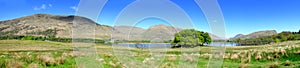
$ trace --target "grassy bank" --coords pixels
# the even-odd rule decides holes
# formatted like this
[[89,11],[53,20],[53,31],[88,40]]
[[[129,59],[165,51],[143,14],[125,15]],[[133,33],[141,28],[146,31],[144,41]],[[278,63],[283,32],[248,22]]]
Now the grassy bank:
[[[100,44],[96,44],[98,59],[89,59],[91,60],[95,60],[97,64],[102,67],[107,68],[140,67],[144,67],[141,65],[156,65],[160,68],[171,68],[180,67],[188,65],[184,67],[194,66],[197,65],[197,67],[207,67],[210,58],[225,58],[221,67],[228,68],[246,67],[251,68],[265,68],[272,67],[287,68],[300,67],[300,41],[286,41],[288,42],[277,43],[255,46],[246,46],[230,47],[226,47],[225,54],[221,55],[213,56],[210,53],[212,47],[205,46],[198,48],[177,48],[173,49],[169,48],[158,50],[160,49],[151,49],[153,50],[145,49],[141,49],[122,47],[114,47]],[[86,55],[81,53],[77,54],[73,53],[74,46],[70,43],[51,42],[41,41],[19,40],[0,40],[0,68],[10,67],[27,68],[76,68],[82,66],[76,64],[76,57],[85,57]],[[131,62],[132,60],[123,61],[127,59],[134,59],[135,63]],[[117,53],[117,51],[121,51],[125,53]]]

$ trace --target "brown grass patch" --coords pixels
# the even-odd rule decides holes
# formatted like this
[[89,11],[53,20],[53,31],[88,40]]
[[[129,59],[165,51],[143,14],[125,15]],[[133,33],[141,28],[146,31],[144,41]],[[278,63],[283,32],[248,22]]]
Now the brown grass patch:
[[32,63],[28,65],[28,68],[40,68],[38,64],[34,63]]
[[6,62],[6,68],[24,68],[24,66],[22,62],[14,60],[9,60],[7,61]]
[[40,54],[42,55],[37,55],[39,56],[35,57],[43,63],[43,65],[47,66],[51,66],[56,64],[56,62],[54,58],[53,59],[52,54]]
[[171,61],[176,61],[177,59],[177,57],[169,57],[168,60]]
[[241,63],[238,68],[248,68],[248,64]]

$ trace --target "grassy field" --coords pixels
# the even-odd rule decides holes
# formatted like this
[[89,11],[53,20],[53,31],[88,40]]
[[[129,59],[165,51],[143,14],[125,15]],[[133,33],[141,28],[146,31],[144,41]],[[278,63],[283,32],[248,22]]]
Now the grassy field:
[[[223,68],[280,68],[300,68],[300,41],[287,41],[289,42],[274,43],[265,45],[253,46],[248,46],[226,47],[225,54],[218,55],[214,55],[210,54],[212,47],[205,46],[194,48],[179,48],[173,49],[169,48],[163,49],[142,49],[122,47],[114,47],[106,45],[101,45],[99,44],[95,45],[97,50],[96,52],[98,57],[95,59],[86,59],[89,60],[93,60],[95,64],[99,64],[100,67],[109,68],[136,68],[147,67],[151,66],[161,68],[176,68],[180,67],[191,68],[189,67],[198,68],[207,67],[209,62],[209,58],[223,59],[223,63],[221,64]],[[0,68],[77,68],[77,67],[81,68],[84,66],[76,64],[76,58],[83,57],[88,57],[83,53],[73,53],[74,46],[70,43],[49,42],[45,41],[14,40],[0,40]]]

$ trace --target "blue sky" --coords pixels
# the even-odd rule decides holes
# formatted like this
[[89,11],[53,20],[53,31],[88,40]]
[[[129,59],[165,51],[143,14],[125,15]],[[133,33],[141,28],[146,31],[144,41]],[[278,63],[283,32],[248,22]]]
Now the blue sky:
[[[238,34],[248,34],[256,31],[265,30],[275,30],[279,32],[284,31],[298,31],[300,28],[300,0],[218,0],[223,13],[225,19],[226,31],[227,32],[226,37],[232,37]],[[0,20],[7,20],[39,13],[59,15],[73,15],[77,12],[75,10],[80,1],[78,0],[0,0],[1,8],[0,6],[1,11]],[[195,28],[202,31],[211,32],[206,20],[200,9],[197,5],[193,0],[171,0],[179,6],[184,9],[184,10],[190,17],[193,23]],[[136,0],[109,0],[103,9],[103,12],[99,16],[99,18],[96,22],[100,24],[108,25],[112,26],[115,19],[121,10],[129,4]],[[165,22],[154,20],[149,20],[142,24],[138,25],[143,28],[147,28],[152,25],[159,24],[164,24]],[[151,24],[144,24],[150,22],[156,22]]]

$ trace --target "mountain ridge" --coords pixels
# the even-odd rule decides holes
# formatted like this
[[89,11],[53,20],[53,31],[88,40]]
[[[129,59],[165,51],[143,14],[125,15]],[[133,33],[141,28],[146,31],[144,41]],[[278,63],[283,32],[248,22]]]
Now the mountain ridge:
[[237,38],[244,39],[253,38],[257,38],[265,36],[269,36],[277,34],[276,30],[261,30],[263,31],[259,31],[253,32],[249,34],[245,35],[241,34],[238,34],[234,37],[230,39],[239,39]]
[[[164,40],[172,40],[175,33],[180,32],[178,31],[184,30],[181,28],[160,24],[152,26],[147,29],[139,28],[141,27],[125,26],[112,26],[102,25],[95,22],[90,19],[84,17],[71,15],[67,16],[54,15],[48,14],[33,14],[35,15],[31,15],[18,18],[9,20],[0,21],[0,31],[2,35],[6,34],[13,35],[22,35],[45,36],[47,35],[41,34],[40,33],[40,32],[44,32],[50,29],[55,30],[55,35],[56,37],[67,38],[71,38],[72,36],[72,28],[76,27],[79,31],[84,31],[94,28],[90,26],[95,26],[95,35],[97,39],[109,39],[111,38],[128,40],[128,38],[129,37],[131,37],[129,40],[151,40],[155,38],[160,38]],[[85,35],[90,36],[89,38],[95,37],[90,34],[87,32],[85,33],[83,32],[82,35],[78,35],[84,37]],[[77,27],[76,25],[75,27],[73,22],[76,22]],[[216,36],[212,35],[212,36],[214,40]],[[128,36],[127,35],[131,34]]]

